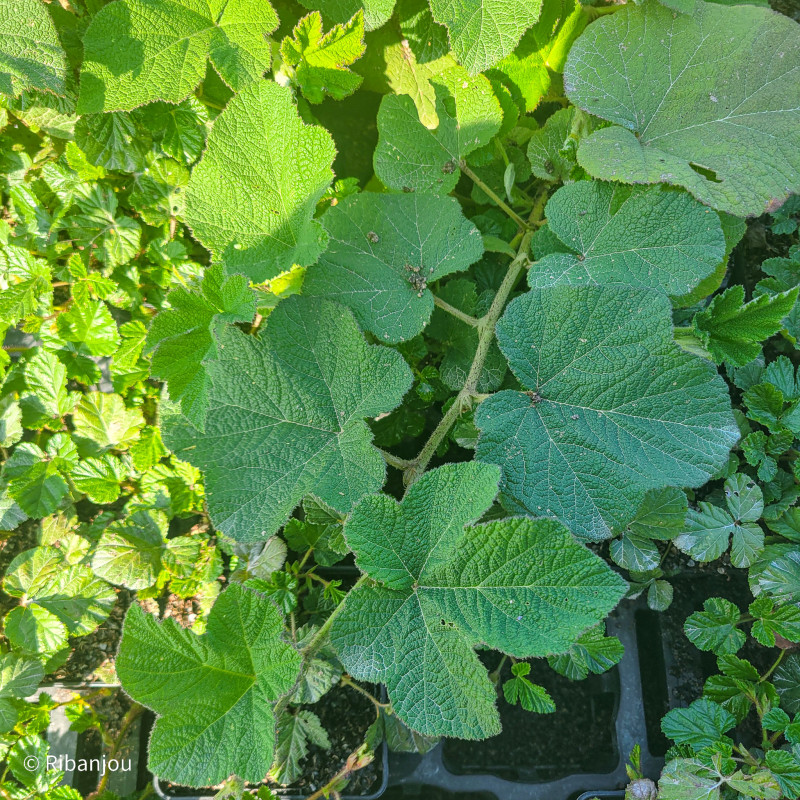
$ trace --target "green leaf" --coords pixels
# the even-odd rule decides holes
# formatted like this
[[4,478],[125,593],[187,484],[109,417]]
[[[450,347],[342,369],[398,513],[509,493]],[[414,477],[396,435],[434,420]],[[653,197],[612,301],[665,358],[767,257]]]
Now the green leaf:
[[779,785],[784,797],[800,796],[800,760],[797,755],[783,750],[775,750],[765,753],[765,760],[767,766]]
[[302,0],[301,5],[310,10],[319,10],[326,21],[343,25],[361,10],[363,10],[365,30],[371,31],[381,27],[391,17],[396,0]]
[[769,593],[776,599],[792,603],[800,602],[800,553],[795,550],[773,559],[765,567],[758,576],[758,585],[761,590]]
[[459,62],[473,75],[485,71],[513,51],[525,30],[533,25],[539,18],[542,6],[541,0],[530,2],[523,0],[431,0],[431,9],[435,20],[448,28],[451,49]]
[[162,778],[190,786],[214,786],[233,773],[254,784],[261,781],[271,766],[275,739],[275,719],[271,703],[293,688],[301,661],[294,648],[280,640],[284,622],[275,606],[262,595],[233,583],[220,595],[210,613],[205,634],[198,636],[169,619],[160,622],[134,603],[127,613],[116,669],[125,691],[135,700],[156,712],[158,716],[150,741],[148,764],[150,771]]
[[190,172],[182,163],[170,158],[151,158],[144,172],[136,176],[136,187],[129,197],[130,203],[147,223],[153,225],[161,225],[179,216],[183,216],[185,209],[185,188],[189,180]]
[[19,404],[13,395],[8,395],[0,400],[0,446],[6,448],[10,447],[21,439],[23,434],[22,421],[22,413]]
[[760,519],[764,509],[763,493],[761,489],[749,476],[742,474],[736,474],[726,480],[724,487],[727,505],[732,516],[738,521],[748,523],[756,522]]
[[434,61],[444,56],[449,52],[448,33],[447,29],[435,21],[426,0],[400,0],[397,4],[397,15],[402,36],[407,41],[416,61],[420,64],[426,64]]
[[[225,267],[228,274],[242,272],[256,282],[272,278],[298,264],[304,266],[314,262],[325,246],[325,234],[313,217],[316,204],[332,181],[331,165],[335,154],[332,138],[324,128],[303,124],[292,101],[291,91],[271,81],[261,81],[234,98],[215,121],[204,156],[193,171],[187,190],[186,220],[195,235]],[[248,169],[241,169],[242,148],[245,141],[250,143]]]
[[35,604],[28,606],[18,606],[12,609],[6,616],[4,622],[4,632],[12,646],[26,653],[44,654],[53,653],[66,645],[68,638],[67,626],[56,616],[41,606]]
[[57,328],[59,336],[64,340],[79,345],[82,351],[94,356],[109,356],[114,353],[120,342],[117,326],[106,305],[100,300],[89,300],[83,304],[73,303],[68,311],[59,315],[57,319]]
[[215,335],[226,323],[251,322],[256,312],[255,296],[249,287],[247,279],[243,275],[224,276],[221,267],[217,265],[207,270],[197,291],[181,288],[174,289],[167,297],[171,307],[156,316],[147,335],[146,349],[153,354],[151,360],[151,372],[153,376],[166,381],[173,400],[180,401],[182,412],[190,422],[202,430],[207,407],[210,378],[206,364],[218,356]]
[[712,701],[702,699],[694,701],[688,708],[673,709],[662,719],[661,728],[665,735],[679,744],[687,744],[696,751],[715,745],[723,737],[724,733],[735,726],[736,721],[732,714]]
[[209,57],[220,75],[235,92],[257,81],[270,66],[271,59],[269,34],[278,26],[278,18],[268,0],[207,0],[119,0],[102,8],[93,18],[83,38],[84,52],[78,109],[81,114],[131,109],[158,99],[177,104],[190,95],[205,73]]
[[560,188],[547,203],[546,212],[549,228],[574,254],[554,253],[536,261],[528,272],[529,285],[536,288],[560,284],[585,285],[618,283],[636,286],[659,288],[672,295],[685,294],[710,273],[722,259],[725,251],[725,242],[718,216],[684,193],[659,187],[631,189],[597,181],[579,181]]
[[693,321],[693,329],[717,363],[726,362],[735,366],[743,366],[761,353],[761,343],[781,330],[783,318],[790,312],[797,298],[798,289],[775,295],[761,295],[744,304],[744,286],[734,284],[712,300],[706,309],[697,313]]
[[725,385],[709,362],[681,351],[673,342],[670,302],[661,292],[619,286],[585,287],[564,286],[532,291],[512,301],[497,325],[497,339],[517,378],[529,392],[501,391],[481,403],[474,417],[481,432],[476,458],[503,467],[502,496],[508,509],[535,515],[551,515],[563,521],[577,536],[595,540],[606,539],[633,517],[648,490],[671,485],[701,486],[727,462],[727,453],[738,437]]
[[23,442],[18,445],[5,463],[3,473],[8,480],[9,493],[18,504],[22,511],[30,517],[38,518],[53,513],[69,492],[68,485],[59,472],[58,466],[51,457],[33,443]]
[[787,657],[777,668],[772,677],[772,682],[780,696],[781,705],[787,713],[795,715],[800,713],[800,653],[789,653]]
[[721,783],[716,772],[695,759],[680,758],[669,761],[664,768],[658,784],[660,800],[720,800]]
[[61,46],[56,29],[45,5],[39,0],[0,0],[0,40],[2,44],[0,51],[0,92],[7,95],[17,95],[25,89],[37,89],[63,95],[66,91],[66,80],[67,64],[65,54]]
[[208,115],[206,107],[194,97],[192,96],[177,105],[161,102],[149,105],[142,110],[138,118],[142,125],[147,128],[159,144],[164,153],[168,156],[184,163],[192,163],[198,158],[205,146]]
[[168,520],[161,512],[149,510],[137,510],[124,520],[113,523],[105,528],[95,549],[91,564],[95,574],[114,584],[122,585],[134,590],[144,589],[155,583],[162,566],[161,558],[165,549]]
[[479,230],[463,216],[459,205],[455,199],[413,194],[400,195],[361,193],[343,200],[328,211],[322,221],[330,237],[328,248],[315,266],[309,267],[303,285],[304,294],[323,296],[349,306],[362,327],[387,342],[405,341],[420,333],[429,320],[435,303],[428,285],[453,272],[465,270],[483,255],[483,246]]
[[82,397],[73,413],[74,435],[76,441],[89,455],[99,455],[111,449],[124,449],[136,438],[139,429],[145,424],[140,409],[126,409],[122,396],[113,393],[87,392]]
[[204,471],[209,512],[216,528],[240,541],[259,541],[275,532],[305,495],[312,493],[337,510],[345,513],[366,493],[381,489],[385,474],[385,460],[371,444],[371,433],[362,419],[395,409],[411,384],[411,372],[396,351],[366,344],[349,310],[325,300],[293,296],[281,302],[269,316],[265,331],[258,337],[247,337],[231,327],[219,333],[220,356],[208,365],[211,381],[204,437],[175,417],[162,428],[166,445]]
[[667,487],[660,489],[648,490],[635,516],[626,526],[626,530],[632,534],[639,537],[664,541],[672,539],[683,530],[683,526],[688,506],[686,495],[683,491],[674,487]]
[[21,402],[23,417],[23,426],[39,429],[71,412],[79,395],[67,391],[66,382],[67,371],[56,355],[42,348],[38,348],[25,366],[25,382],[30,393],[23,395]]
[[648,587],[647,596],[648,607],[656,611],[664,611],[671,605],[674,593],[672,584],[666,581],[660,580],[656,580]]
[[[545,181],[563,182],[568,179],[576,163],[573,152],[571,159],[567,154],[565,148],[573,126],[576,110],[571,107],[559,110],[547,118],[543,127],[533,132],[528,142],[527,153],[533,175]],[[552,197],[548,204],[553,202]]]
[[530,671],[530,664],[523,662],[519,662],[512,665],[512,678],[504,682],[503,687],[504,697],[509,704],[513,705],[518,704],[527,711],[538,713],[553,713],[556,709],[555,704],[546,690],[542,687],[533,683],[526,677]]
[[0,244],[0,286],[4,287],[0,293],[0,323],[15,324],[24,317],[34,313],[43,305],[48,305],[52,300],[52,290],[50,268],[44,260],[35,258],[25,249],[18,247],[4,247]]
[[358,11],[346,25],[336,25],[328,33],[323,34],[322,19],[318,11],[303,17],[293,29],[292,36],[284,39],[281,46],[281,55],[285,63],[295,68],[295,79],[306,99],[312,103],[321,103],[326,94],[338,101],[354,92],[362,82],[362,77],[346,68],[362,56],[365,49],[363,12]]
[[610,669],[620,661],[624,654],[624,647],[617,637],[609,637],[605,635],[605,624],[600,624],[588,630],[576,639],[563,654],[548,657],[548,662],[555,671],[573,680],[584,680],[590,672],[600,674]]
[[442,195],[448,194],[455,188],[460,176],[460,163],[469,153],[487,144],[499,130],[502,122],[502,110],[489,82],[483,75],[469,77],[459,68],[450,68],[431,79],[435,95],[435,108],[439,127],[429,130],[420,119],[413,100],[407,95],[388,94],[382,100],[377,119],[379,137],[374,156],[375,173],[386,186],[397,191],[429,192]]
[[792,604],[775,605],[773,598],[762,595],[749,605],[749,612],[756,619],[750,632],[760,643],[767,647],[775,647],[775,636],[778,635],[792,642],[800,642],[800,608]]
[[105,582],[95,577],[89,567],[80,564],[67,565],[57,547],[41,546],[27,550],[15,557],[9,566],[3,585],[6,592],[14,597],[23,597],[48,611],[58,619],[73,636],[81,636],[92,632],[108,615],[116,599],[116,593]]
[[299,710],[294,715],[284,711],[278,721],[275,754],[275,763],[270,771],[270,777],[279,784],[285,785],[297,781],[304,772],[300,762],[307,756],[309,742],[325,749],[330,749],[330,740],[317,715],[307,710]]
[[36,659],[22,657],[12,653],[5,653],[0,658],[0,697],[7,698],[7,697],[24,698],[34,693],[45,674],[41,662]]
[[130,445],[130,453],[134,467],[137,471],[144,472],[150,469],[169,453],[163,445],[159,428],[147,425],[140,431],[137,439]]
[[795,121],[800,50],[795,21],[766,9],[744,5],[728,7],[699,1],[693,15],[676,14],[657,3],[629,6],[590,25],[571,50],[565,71],[565,91],[574,104],[617,125],[602,129],[581,142],[578,152],[579,163],[596,178],[639,183],[665,182],[684,186],[703,203],[738,216],[758,215],[781,203],[790,193],[800,191],[800,131]]
[[647,538],[626,532],[619,538],[611,541],[609,547],[609,555],[614,562],[625,569],[636,572],[645,572],[659,567],[661,560],[661,554],[656,545]]
[[358,679],[386,683],[395,713],[408,725],[422,734],[482,738],[500,731],[494,688],[472,648],[480,643],[521,658],[565,651],[577,635],[603,618],[624,594],[626,583],[555,521],[515,518],[464,528],[489,508],[496,493],[499,473],[495,467],[471,462],[444,466],[426,473],[410,487],[401,504],[386,495],[368,496],[355,507],[345,526],[345,536],[360,568],[374,581],[349,592],[331,630],[331,640],[348,672]]
[[731,535],[735,529],[736,523],[730,514],[726,511],[706,502],[699,502],[699,510],[690,509],[686,518],[685,533],[681,533],[675,540],[675,545],[682,551],[701,563],[712,561],[718,558],[727,550]]
[[75,143],[85,155],[89,163],[100,168],[130,172],[137,172],[144,169],[146,156],[149,146],[147,131],[137,124],[129,113],[111,113],[109,114],[88,114],[80,117],[75,128]]
[[127,471],[124,464],[117,458],[109,454],[105,454],[98,458],[87,458],[81,461],[70,470],[70,476],[76,488],[87,496],[93,503],[104,504],[113,502],[120,496],[120,485],[127,475]]
[[747,636],[737,627],[741,617],[739,609],[731,602],[721,598],[714,597],[705,601],[703,611],[695,612],[688,617],[684,625],[685,634],[694,645],[703,651],[712,651],[719,655],[735,654],[744,644]]

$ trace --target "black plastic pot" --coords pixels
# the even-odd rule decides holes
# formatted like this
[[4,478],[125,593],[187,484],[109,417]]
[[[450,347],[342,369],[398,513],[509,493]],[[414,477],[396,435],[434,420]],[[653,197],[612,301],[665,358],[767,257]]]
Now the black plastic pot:
[[624,791],[591,791],[590,792],[586,792],[576,799],[579,800],[593,800],[595,797],[598,800],[624,800]]
[[[637,743],[641,746],[641,766],[646,777],[657,778],[663,765],[663,758],[651,752],[648,739],[643,697],[649,691],[654,690],[659,697],[665,693],[666,677],[663,670],[647,671],[643,674],[640,660],[636,614],[643,609],[643,602],[623,602],[608,619],[608,634],[618,636],[626,649],[621,663],[607,674],[596,677],[600,691],[614,697],[613,720],[603,750],[613,755],[607,768],[601,771],[567,774],[550,780],[536,779],[537,769],[520,769],[519,764],[499,765],[482,773],[471,770],[467,773],[454,771],[454,752],[459,746],[458,742],[440,744],[425,755],[389,754],[389,786],[411,786],[419,785],[433,786],[453,792],[483,792],[507,800],[570,800],[578,796],[618,797],[620,788],[628,783],[625,768],[629,754]],[[530,737],[536,736],[538,718],[531,714],[529,725]],[[576,743],[580,744],[581,731],[576,730]],[[560,754],[554,753],[554,760],[558,760]],[[538,771],[546,775],[547,768]],[[496,748],[502,752],[502,743]]]

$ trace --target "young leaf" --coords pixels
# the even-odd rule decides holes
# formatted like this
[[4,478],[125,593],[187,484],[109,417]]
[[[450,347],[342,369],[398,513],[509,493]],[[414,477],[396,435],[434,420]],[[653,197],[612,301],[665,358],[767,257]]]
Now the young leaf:
[[523,0],[431,0],[431,8],[434,19],[448,28],[450,44],[456,58],[473,76],[491,67],[514,50],[524,31],[538,21],[541,12],[542,0],[527,2]]
[[714,269],[725,253],[725,242],[719,218],[687,194],[659,187],[631,189],[597,181],[579,181],[560,188],[547,203],[546,211],[549,228],[564,244],[575,252],[570,254],[554,253],[536,261],[528,272],[529,284],[534,288],[566,283],[576,285],[620,283],[635,286],[659,288],[672,295],[685,294]]
[[68,631],[66,626],[58,617],[39,605],[34,604],[27,606],[18,606],[12,609],[6,616],[4,620],[4,633],[13,647],[24,653],[37,654],[52,654],[66,645],[68,641]]
[[728,451],[738,437],[725,386],[709,362],[681,351],[672,340],[671,304],[661,292],[619,286],[585,287],[564,286],[532,291],[511,302],[497,326],[498,341],[515,374],[528,392],[502,391],[481,403],[474,417],[481,432],[476,458],[503,467],[502,493],[508,508],[533,515],[549,514],[565,522],[577,536],[595,540],[605,539],[634,516],[648,489],[674,485],[701,486],[726,463]]
[[735,284],[712,300],[706,309],[697,313],[693,321],[694,331],[717,363],[726,362],[734,366],[743,366],[758,356],[761,351],[761,343],[781,330],[783,318],[791,311],[797,298],[798,288],[775,295],[761,295],[744,304],[744,287]]
[[781,636],[791,642],[800,642],[800,608],[792,604],[776,605],[772,597],[761,595],[749,607],[749,612],[755,619],[750,634],[766,647],[775,647],[775,635]]
[[159,621],[134,603],[127,613],[116,669],[125,690],[133,699],[156,712],[158,716],[150,741],[148,767],[157,776],[186,785],[203,786],[215,785],[233,773],[250,782],[260,783],[272,764],[275,739],[275,718],[271,704],[293,687],[300,665],[299,653],[280,639],[284,623],[277,608],[263,595],[237,584],[231,584],[218,598],[209,615],[206,632],[200,637],[169,619]]
[[430,318],[434,305],[433,296],[427,286],[449,273],[465,270],[483,255],[483,243],[478,229],[464,217],[455,199],[413,194],[403,195],[360,193],[337,204],[326,213],[322,221],[330,237],[328,248],[315,266],[309,267],[303,285],[303,294],[324,296],[350,307],[361,326],[387,342],[405,341],[420,333]]
[[433,81],[438,128],[429,130],[420,120],[413,101],[408,95],[388,94],[382,100],[377,119],[379,138],[374,155],[375,173],[386,186],[397,191],[429,192],[443,195],[451,192],[459,181],[461,160],[478,148],[487,144],[499,130],[502,122],[502,110],[489,82],[483,75],[469,77],[458,67],[443,71]]
[[337,24],[343,25],[362,9],[364,17],[364,26],[367,31],[371,31],[381,27],[391,17],[396,0],[303,0],[302,5],[311,11],[318,10],[322,13],[324,19]]
[[145,424],[140,409],[126,409],[122,396],[112,393],[88,392],[82,396],[73,414],[74,432],[75,441],[88,455],[99,455],[111,449],[124,449],[135,439],[140,428]]
[[65,54],[61,46],[55,26],[44,4],[39,0],[0,0],[0,89],[0,93],[11,96],[17,95],[27,89],[37,89],[60,94],[65,94],[67,64]]
[[704,651],[712,651],[719,655],[733,655],[744,645],[746,636],[738,627],[741,617],[739,609],[731,602],[721,598],[710,598],[704,602],[704,611],[696,612],[689,616],[684,625],[685,634],[695,646]]
[[5,653],[0,658],[0,732],[5,733],[11,730],[17,722],[18,714],[14,704],[10,702],[11,698],[23,699],[35,692],[44,675],[44,670],[41,663],[38,659],[22,657],[13,653]]
[[618,638],[605,636],[605,626],[601,624],[586,631],[562,654],[548,657],[548,663],[555,671],[573,680],[584,680],[590,672],[600,674],[610,669],[620,661],[624,654],[624,647]]
[[232,327],[219,332],[220,357],[207,365],[211,381],[204,437],[178,417],[164,422],[164,441],[175,453],[204,471],[210,513],[216,528],[240,541],[259,541],[276,531],[306,494],[313,493],[337,510],[347,512],[363,494],[381,489],[386,463],[371,443],[371,435],[363,419],[396,408],[411,384],[411,372],[397,352],[378,346],[367,346],[349,310],[322,299],[294,296],[282,301],[269,317],[265,332],[259,338],[246,336]]
[[304,774],[300,763],[307,754],[309,742],[325,749],[330,749],[330,740],[317,715],[307,710],[301,710],[294,714],[284,712],[278,720],[275,754],[275,763],[270,771],[270,777],[279,784],[286,785],[296,781]]
[[76,488],[87,496],[93,503],[104,504],[113,502],[120,496],[120,483],[125,479],[127,471],[120,459],[110,454],[104,454],[99,458],[87,458],[82,460],[69,470],[69,474]]
[[152,353],[151,372],[153,376],[166,381],[172,400],[180,402],[182,412],[193,425],[202,430],[207,407],[209,380],[206,362],[217,357],[217,347],[215,335],[226,323],[251,322],[256,312],[255,294],[249,288],[247,279],[243,275],[224,276],[220,265],[216,265],[206,271],[198,292],[178,287],[169,293],[168,298],[171,307],[156,316],[148,333],[145,346]]
[[472,648],[479,642],[521,658],[565,651],[578,634],[601,619],[624,594],[626,583],[555,521],[512,518],[464,529],[492,505],[500,472],[494,467],[473,462],[447,465],[424,474],[408,491],[401,504],[384,494],[365,497],[350,514],[344,533],[358,565],[375,582],[351,590],[331,630],[331,640],[345,667],[355,678],[386,683],[395,712],[406,724],[424,734],[482,738],[499,732],[499,719],[494,704],[495,690]]
[[681,532],[688,507],[686,494],[680,489],[673,487],[667,487],[662,489],[651,490],[647,492],[635,516],[626,526],[626,530],[632,534],[644,538],[664,541],[668,541]]
[[512,678],[504,682],[503,687],[504,697],[508,703],[513,705],[518,704],[527,711],[538,713],[553,713],[557,708],[546,690],[542,687],[533,683],[526,677],[530,671],[530,664],[523,662],[519,662],[512,665]]
[[722,739],[725,733],[736,725],[736,721],[732,714],[712,701],[702,699],[694,701],[688,708],[673,709],[662,720],[661,727],[665,735],[679,744],[686,744],[696,751],[712,746]]
[[284,62],[295,68],[296,80],[305,98],[312,103],[321,103],[326,94],[338,101],[354,92],[362,82],[362,77],[347,68],[364,54],[364,24],[363,13],[359,10],[347,24],[334,26],[328,33],[323,35],[322,19],[319,12],[313,12],[300,20],[292,31],[292,36],[284,39],[281,46],[281,54]]
[[[288,90],[271,81],[262,81],[237,95],[215,121],[204,155],[193,171],[187,190],[185,218],[196,236],[224,266],[228,274],[241,272],[258,282],[274,277],[296,264],[304,266],[314,262],[326,243],[320,224],[312,219],[316,204],[332,180],[331,166],[336,152],[330,134],[319,126],[303,124]],[[248,168],[242,171],[240,163],[243,152],[248,156]]]
[[666,765],[658,782],[660,800],[721,800],[721,784],[718,773],[713,769],[706,766],[698,760],[685,758],[679,758],[669,761]]
[[705,204],[738,216],[759,215],[800,189],[800,130],[795,121],[800,52],[797,22],[770,10],[746,5],[726,6],[698,1],[694,15],[677,14],[653,1],[639,6],[630,4],[590,25],[571,49],[564,74],[565,92],[575,105],[617,125],[601,129],[579,143],[578,162],[596,178],[637,183],[669,183],[682,185]]
[[731,535],[735,529],[736,522],[729,513],[707,502],[700,502],[698,506],[699,510],[690,509],[687,515],[685,527],[685,532],[676,537],[675,544],[682,552],[686,553],[696,560],[703,563],[717,559],[727,550]]
[[57,330],[60,337],[65,341],[74,343],[79,346],[80,350],[94,356],[108,356],[114,353],[120,342],[117,325],[104,302],[100,300],[88,300],[84,303],[73,303],[69,310],[57,316]]
[[19,505],[22,511],[30,517],[38,518],[53,513],[69,492],[69,487],[60,473],[57,462],[33,443],[24,442],[19,444],[4,465],[3,476],[7,480],[10,495]]
[[75,126],[75,157],[81,156],[90,164],[103,169],[135,172],[143,170],[150,143],[146,130],[137,124],[129,113],[111,113],[81,116]]
[[268,0],[240,0],[236,2],[185,0],[119,0],[103,7],[93,18],[83,38],[84,54],[78,108],[80,114],[133,109],[151,101],[160,100],[178,103],[188,97],[204,75],[208,58],[223,78],[236,92],[257,81],[270,66],[271,58],[269,35],[277,26],[278,18]]

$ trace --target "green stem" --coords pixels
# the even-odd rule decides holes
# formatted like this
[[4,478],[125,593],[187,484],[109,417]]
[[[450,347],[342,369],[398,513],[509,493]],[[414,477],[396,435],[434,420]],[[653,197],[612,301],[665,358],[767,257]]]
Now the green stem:
[[531,226],[512,209],[481,179],[470,169],[463,160],[459,166],[462,172],[465,174],[495,202],[521,229],[526,230]]
[[473,327],[477,327],[479,323],[478,319],[461,311],[437,296],[433,294],[434,304],[448,313],[465,323]]
[[374,704],[377,712],[382,708],[388,708],[390,704],[381,702],[368,691],[355,682],[349,675],[343,674],[340,679],[341,684],[349,686],[370,700]]
[[384,450],[379,449],[386,463],[390,466],[400,470],[406,470],[413,462],[409,460],[398,457]]
[[761,677],[759,682],[765,682],[771,675],[780,664],[787,651],[782,649],[780,653],[776,660],[767,672]]
[[[341,602],[333,611],[317,632],[302,650],[301,654],[304,660],[309,659],[316,651],[320,647],[328,633],[335,619],[341,611],[345,604]],[[365,574],[359,578],[350,591],[352,591],[362,585],[367,580],[367,575]]]

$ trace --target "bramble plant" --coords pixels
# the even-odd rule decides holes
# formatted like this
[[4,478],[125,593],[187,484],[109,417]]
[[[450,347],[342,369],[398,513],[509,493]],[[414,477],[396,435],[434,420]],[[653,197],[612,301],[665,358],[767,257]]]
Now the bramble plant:
[[[333,747],[317,704],[339,686],[360,694],[376,712],[360,743],[310,796],[335,796],[371,762],[378,743],[423,753],[441,737],[482,739],[500,732],[499,701],[545,715],[557,704],[530,676],[534,658],[574,681],[612,668],[624,653],[603,622],[621,600],[645,593],[650,609],[669,610],[676,570],[714,562],[747,573],[753,601],[712,597],[685,622],[688,640],[720,660],[700,699],[665,716],[663,732],[675,742],[657,791],[663,800],[800,797],[800,623],[800,376],[800,246],[796,244],[800,179],[800,25],[762,2],[666,0],[592,6],[573,0],[370,0],[339,3],[321,0],[0,0],[0,329],[6,339],[0,361],[0,528],[5,535],[0,680],[0,796],[10,799],[81,800],[59,770],[25,768],[31,753],[47,764],[43,731],[57,702],[36,690],[45,678],[74,673],[75,650],[126,611],[119,649],[94,674],[122,685],[131,705],[115,739],[101,708],[78,693],[66,705],[75,730],[97,729],[115,754],[131,721],[146,708],[155,713],[148,768],[165,782],[219,788],[219,797],[271,797],[271,788],[303,779],[307,753]],[[778,248],[754,265],[728,267],[751,219],[767,214]],[[737,656],[748,637],[775,656],[764,670]],[[761,740],[747,744],[727,734],[755,712]],[[655,793],[631,755],[630,779]],[[116,798],[103,774],[97,796]],[[490,672],[488,650],[503,654]]]

